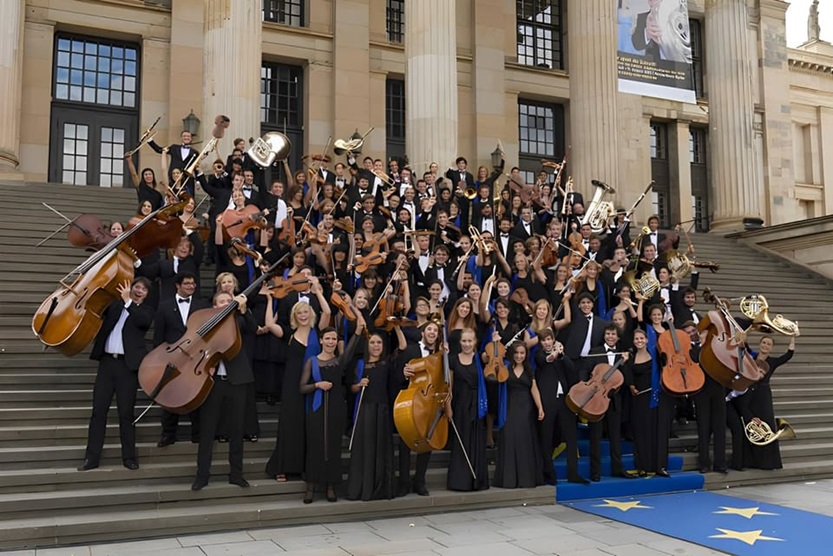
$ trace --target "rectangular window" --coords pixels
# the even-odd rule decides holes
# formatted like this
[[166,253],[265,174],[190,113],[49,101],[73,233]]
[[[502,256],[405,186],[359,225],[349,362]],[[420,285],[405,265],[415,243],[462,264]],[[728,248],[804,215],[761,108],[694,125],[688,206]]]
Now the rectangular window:
[[388,41],[395,43],[402,43],[404,36],[404,0],[387,0],[386,13],[386,25]]
[[122,187],[124,184],[123,180],[124,172],[125,130],[120,128],[102,127],[100,139],[100,185],[103,187]]
[[564,65],[563,54],[562,4],[561,0],[516,0],[517,33],[517,51],[518,63],[529,66],[552,69],[563,69]]
[[671,196],[670,177],[670,169],[668,153],[668,124],[661,122],[651,122],[650,123],[650,149],[652,178],[655,182],[652,192],[653,212],[659,216],[661,227],[670,227],[670,211],[669,200]]
[[64,139],[62,153],[62,172],[61,181],[66,184],[83,185],[87,184],[87,174],[89,131],[89,127],[83,124],[65,123],[63,131]]
[[264,21],[299,27],[304,26],[304,0],[263,0],[263,21]]
[[697,232],[709,231],[709,183],[707,159],[707,128],[689,126],[689,154],[691,181],[693,215]]
[[301,67],[263,61],[261,69],[261,123],[290,127],[301,127],[303,122],[302,105],[302,83],[303,71]]
[[405,80],[389,79],[386,82],[386,104],[385,108],[386,120],[386,147],[388,159],[395,158],[403,158],[405,154],[406,118],[405,95]]
[[525,174],[529,176],[532,184],[535,175],[541,169],[541,158],[561,158],[564,153],[564,112],[563,105],[519,100],[518,108],[519,148],[519,166]]
[[700,21],[695,19],[689,19],[692,56],[692,64],[694,84],[694,90],[698,99],[705,98],[703,70],[704,54],[704,46],[702,38],[702,25]]
[[138,47],[132,45],[88,37],[77,37],[59,34],[56,38],[54,73],[54,99],[56,100],[133,109],[137,106],[138,79],[139,73]]
[[650,142],[651,158],[657,160],[668,160],[667,145],[668,130],[665,124],[652,122],[650,126]]

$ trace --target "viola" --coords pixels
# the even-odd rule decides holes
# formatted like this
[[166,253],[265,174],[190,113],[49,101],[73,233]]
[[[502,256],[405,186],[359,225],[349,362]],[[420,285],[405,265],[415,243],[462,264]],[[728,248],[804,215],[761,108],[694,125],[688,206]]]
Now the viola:
[[549,240],[545,242],[540,254],[542,265],[545,267],[551,267],[557,265],[559,261],[558,257],[559,243],[556,239],[548,238]]
[[575,269],[580,267],[587,251],[583,244],[583,238],[579,232],[574,232],[568,235],[568,242],[570,246],[569,252],[562,258],[562,262],[570,266]]
[[[232,358],[238,354],[242,346],[241,334],[234,315],[238,307],[238,302],[234,300],[224,307],[203,309],[192,313],[188,319],[185,335],[175,342],[160,344],[143,359],[138,372],[139,384],[154,402],[173,413],[186,414],[201,406],[213,387],[213,375],[220,360]],[[251,296],[282,262],[285,255],[242,292],[246,297]]]
[[345,216],[334,220],[333,226],[342,230],[350,234],[354,234],[354,228],[353,221],[349,217]]
[[509,371],[505,363],[506,353],[507,349],[501,341],[493,341],[486,344],[483,355],[484,363],[483,373],[486,380],[502,383],[507,381],[509,377]]
[[370,252],[363,255],[357,255],[356,258],[357,262],[355,272],[362,274],[372,267],[380,265],[384,263],[386,259],[386,255],[379,250],[379,246],[377,244]]
[[310,280],[302,274],[299,274],[285,278],[276,278],[267,286],[273,298],[278,299],[282,299],[293,292],[304,292],[309,288]]
[[388,316],[387,321],[394,327],[399,326],[400,328],[411,327],[415,327],[420,325],[416,320],[413,320],[403,316]]
[[342,290],[338,290],[333,292],[330,298],[330,301],[334,308],[341,312],[344,317],[350,322],[354,322],[358,319],[356,313],[348,298],[347,293]]
[[619,389],[624,382],[624,377],[619,369],[624,362],[625,358],[619,358],[612,366],[606,363],[597,364],[592,371],[590,379],[576,384],[571,387],[565,400],[570,410],[590,422],[597,422],[602,419],[609,407],[610,401],[609,395]]
[[81,214],[70,222],[67,234],[67,238],[70,244],[74,246],[96,251],[102,248],[111,242],[115,238],[104,226],[100,219],[96,216],[91,214]]
[[393,230],[388,229],[384,231],[374,234],[371,238],[364,241],[362,245],[362,250],[366,252],[369,251],[380,250],[382,245],[385,244],[389,237],[393,235]]
[[221,223],[223,227],[223,236],[229,239],[234,238],[243,238],[249,230],[254,228],[261,229],[265,229],[268,224],[266,218],[268,214],[268,210],[261,211],[256,205],[247,205],[240,209],[228,209],[223,212]]
[[377,305],[378,314],[374,320],[374,326],[378,329],[385,330],[389,332],[393,330],[395,324],[390,318],[404,312],[404,301],[399,291],[401,287],[401,283],[397,283],[392,287],[392,291],[383,296],[379,301]]
[[705,375],[699,365],[692,360],[690,355],[691,347],[691,337],[683,331],[675,328],[673,321],[670,322],[671,328],[661,333],[657,340],[657,346],[662,364],[661,381],[663,389],[671,396],[682,396],[693,395],[702,389],[705,383]]
[[135,226],[113,240],[78,266],[60,281],[60,286],[44,300],[33,316],[32,329],[45,346],[54,348],[68,356],[77,354],[93,341],[102,323],[102,313],[110,303],[120,297],[116,287],[126,281],[133,281],[136,256],[129,245],[130,240],[153,221],[162,209],[158,209],[144,218]]

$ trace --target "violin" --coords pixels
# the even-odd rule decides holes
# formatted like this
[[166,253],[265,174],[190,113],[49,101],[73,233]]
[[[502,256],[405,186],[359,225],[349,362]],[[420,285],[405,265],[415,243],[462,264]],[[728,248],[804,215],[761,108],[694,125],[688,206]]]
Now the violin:
[[580,267],[587,251],[583,244],[583,239],[580,232],[572,232],[568,237],[568,242],[570,245],[570,249],[566,255],[562,258],[562,262],[575,269]]
[[387,321],[391,324],[392,328],[397,326],[401,328],[412,327],[420,326],[416,320],[413,320],[403,316],[387,316]]
[[104,226],[100,219],[96,216],[91,214],[82,214],[71,221],[68,229],[67,236],[69,243],[75,247],[79,247],[94,251],[97,251],[111,242],[115,238]]
[[509,370],[505,362],[507,349],[525,332],[523,328],[518,332],[504,345],[500,340],[487,343],[484,349],[484,361],[485,365],[483,371],[486,380],[502,383],[507,381],[509,376]]
[[353,221],[349,217],[345,216],[334,220],[333,225],[336,228],[338,228],[350,234],[354,234],[354,228]]
[[152,212],[133,227],[90,256],[60,281],[60,286],[44,300],[33,316],[32,330],[45,346],[54,348],[67,356],[76,355],[91,343],[101,327],[103,312],[110,303],[120,297],[117,286],[134,278],[134,261],[138,259],[130,246],[130,240],[148,226],[163,208]]
[[379,250],[379,246],[375,245],[372,250],[364,255],[357,255],[356,257],[357,263],[355,268],[355,272],[362,274],[372,267],[382,265],[386,259],[386,255]]
[[557,265],[559,262],[558,256],[559,244],[558,240],[551,238],[546,239],[539,255],[543,267],[551,267]]
[[287,207],[287,217],[285,218],[283,226],[277,236],[279,243],[287,246],[291,246],[295,245],[296,225],[293,215],[293,211],[292,207]]
[[249,230],[254,228],[261,229],[265,229],[268,225],[266,217],[269,214],[268,209],[262,211],[255,205],[247,205],[240,209],[227,209],[223,212],[221,223],[223,227],[223,236],[229,239],[236,238],[243,238]]
[[523,307],[530,316],[534,311],[534,303],[529,299],[527,290],[521,287],[515,290],[510,297],[510,301],[517,303]]
[[571,387],[565,400],[569,409],[589,422],[597,422],[602,419],[609,407],[610,401],[609,395],[619,389],[624,382],[624,377],[619,369],[626,360],[621,356],[612,366],[606,363],[597,364],[592,371],[590,379],[576,384]]
[[[143,359],[138,372],[138,379],[141,387],[154,402],[173,413],[186,414],[201,406],[213,387],[213,376],[220,359],[230,359],[238,354],[242,346],[241,334],[234,315],[239,306],[236,299],[224,307],[202,309],[191,314],[188,319],[186,333],[177,342],[160,344]],[[253,282],[242,294],[247,297],[256,292],[282,262],[286,254]]]
[[275,278],[269,283],[268,288],[273,298],[278,299],[282,299],[293,292],[304,292],[309,288],[310,282],[309,278],[302,274],[298,274],[285,278]]
[[401,288],[401,283],[397,283],[393,288],[391,292],[385,295],[379,300],[378,307],[378,313],[374,321],[374,326],[378,329],[385,330],[389,332],[393,330],[395,323],[390,319],[397,314],[401,314],[404,310],[404,301],[398,290]]
[[349,322],[355,322],[357,318],[356,312],[351,304],[347,293],[342,290],[338,290],[333,292],[330,298],[330,302],[334,308],[340,311]]
[[395,231],[390,229],[387,229],[383,231],[375,234],[371,238],[364,241],[362,245],[362,250],[368,252],[366,251],[380,250],[382,245],[385,244],[388,239],[393,236]]
[[702,389],[705,383],[705,375],[699,365],[692,360],[690,355],[691,347],[691,337],[683,331],[675,328],[673,321],[671,321],[669,330],[662,332],[657,339],[657,346],[662,364],[661,378],[662,388],[671,396],[682,396],[693,395]]

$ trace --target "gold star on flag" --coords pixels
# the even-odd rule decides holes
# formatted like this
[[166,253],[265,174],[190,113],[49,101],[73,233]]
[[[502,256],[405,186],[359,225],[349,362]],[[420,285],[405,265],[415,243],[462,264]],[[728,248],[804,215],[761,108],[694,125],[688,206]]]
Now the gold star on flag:
[[746,531],[736,531],[718,528],[716,529],[723,534],[717,535],[713,535],[708,538],[733,539],[738,540],[752,546],[758,541],[784,541],[784,539],[769,537],[762,535],[762,530]]
[[722,511],[712,512],[716,514],[721,514],[738,515],[750,519],[755,516],[760,515],[779,515],[779,514],[763,511],[759,511],[759,507],[743,508],[725,507],[721,506]]
[[631,509],[637,508],[638,509],[652,509],[651,507],[642,505],[640,501],[623,502],[612,500],[604,499],[605,504],[597,505],[594,507],[602,507],[615,508],[621,510],[622,512],[626,512]]

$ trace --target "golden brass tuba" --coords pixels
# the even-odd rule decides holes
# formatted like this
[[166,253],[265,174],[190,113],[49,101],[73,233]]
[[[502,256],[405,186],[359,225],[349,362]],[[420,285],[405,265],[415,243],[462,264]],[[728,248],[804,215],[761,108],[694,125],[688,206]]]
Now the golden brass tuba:
[[785,440],[797,438],[794,430],[784,418],[776,418],[776,423],[778,427],[778,431],[774,433],[766,422],[755,417],[753,420],[745,424],[745,433],[749,442],[757,446],[765,446],[779,439]]
[[797,323],[787,319],[780,314],[776,314],[775,318],[770,318],[768,311],[769,306],[767,300],[763,295],[754,294],[742,298],[740,302],[740,310],[746,317],[752,319],[752,323],[750,328],[758,328],[765,326],[776,332],[788,336],[798,336],[800,333]]
[[291,142],[285,134],[275,131],[266,133],[262,138],[257,138],[247,152],[249,156],[256,164],[262,168],[268,168],[276,161],[285,160],[288,156],[291,149]]
[[602,200],[606,194],[615,194],[615,188],[599,180],[591,180],[591,182],[596,188],[593,198],[588,206],[585,214],[581,220],[581,225],[590,224],[592,233],[599,234],[607,229],[609,220],[616,214],[614,205],[609,201]]

